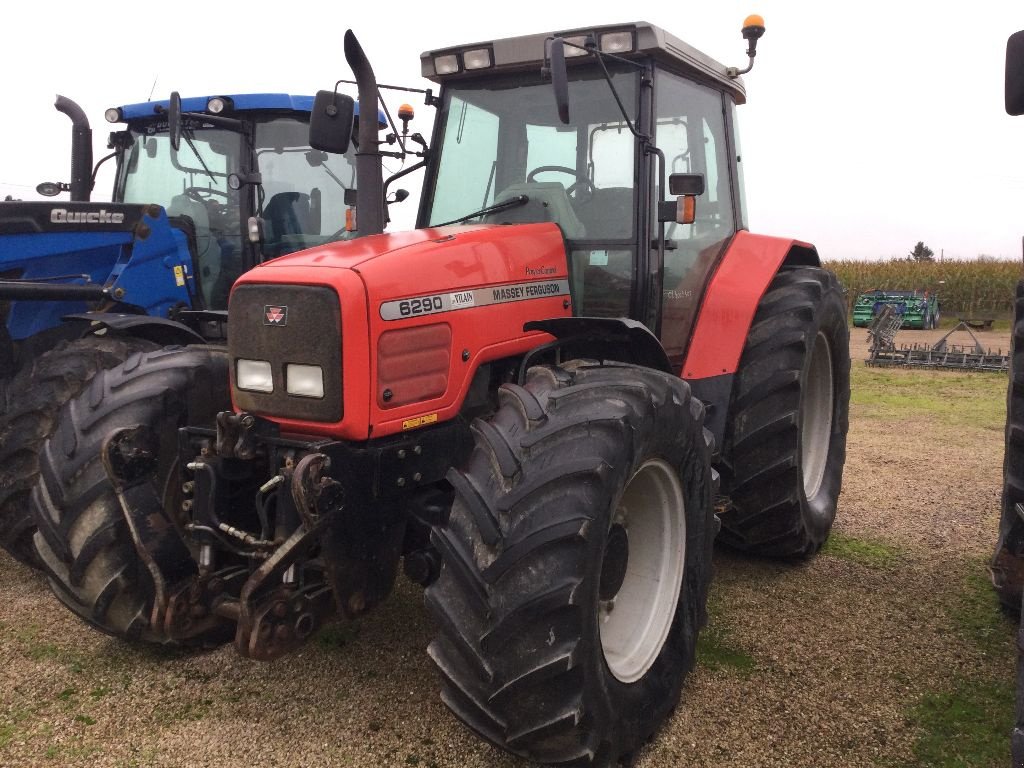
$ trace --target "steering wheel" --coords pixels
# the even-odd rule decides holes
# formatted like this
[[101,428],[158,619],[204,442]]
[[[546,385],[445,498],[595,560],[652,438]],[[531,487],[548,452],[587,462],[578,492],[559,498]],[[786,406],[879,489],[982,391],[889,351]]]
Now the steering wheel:
[[200,202],[204,202],[214,196],[220,196],[227,200],[228,196],[227,192],[216,189],[192,186],[188,187],[183,191],[185,195]]
[[[585,176],[578,175],[576,170],[566,166],[554,165],[544,165],[533,169],[526,175],[526,182],[533,182],[538,174],[545,172],[559,172],[572,176],[576,179],[566,190],[566,194],[572,196],[578,203],[593,197],[595,187],[591,181]],[[580,193],[585,193],[586,197]]]

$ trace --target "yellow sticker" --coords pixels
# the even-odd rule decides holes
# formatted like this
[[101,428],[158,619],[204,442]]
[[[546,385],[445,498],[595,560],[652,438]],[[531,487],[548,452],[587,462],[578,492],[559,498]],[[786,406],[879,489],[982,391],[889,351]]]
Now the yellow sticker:
[[184,267],[181,265],[176,265],[173,269],[175,278],[175,282],[178,287],[183,287],[185,284],[185,276]]
[[438,413],[430,414],[409,419],[403,421],[403,430],[408,430],[436,423],[438,420]]

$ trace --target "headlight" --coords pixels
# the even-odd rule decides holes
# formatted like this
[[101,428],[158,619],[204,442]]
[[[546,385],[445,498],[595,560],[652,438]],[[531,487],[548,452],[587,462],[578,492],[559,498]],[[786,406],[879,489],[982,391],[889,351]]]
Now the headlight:
[[271,393],[274,389],[271,363],[267,361],[243,359],[239,358],[236,363],[236,383],[239,389],[258,392]]
[[286,390],[289,394],[303,397],[324,398],[324,388],[323,371],[321,366],[296,364],[287,364],[286,369]]
[[121,110],[118,108],[110,108],[105,111],[105,118],[108,122],[112,123],[116,123],[121,121]]

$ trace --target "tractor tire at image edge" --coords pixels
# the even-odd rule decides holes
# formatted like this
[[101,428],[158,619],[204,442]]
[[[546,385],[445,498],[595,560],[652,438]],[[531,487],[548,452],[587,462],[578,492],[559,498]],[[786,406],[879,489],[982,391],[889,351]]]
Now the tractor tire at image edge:
[[39,453],[56,426],[56,419],[63,405],[81,392],[98,372],[121,363],[134,353],[158,348],[155,343],[135,338],[90,335],[76,340],[63,342],[28,362],[7,384],[0,414],[0,546],[25,565],[39,567],[32,544],[35,525],[28,497],[39,475]]

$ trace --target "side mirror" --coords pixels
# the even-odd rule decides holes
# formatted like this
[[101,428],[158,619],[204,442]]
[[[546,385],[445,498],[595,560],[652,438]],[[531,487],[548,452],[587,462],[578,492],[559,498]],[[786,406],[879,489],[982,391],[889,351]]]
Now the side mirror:
[[348,150],[352,137],[355,104],[352,97],[332,91],[321,90],[317,92],[310,117],[309,140],[310,146],[314,149],[336,154],[343,154]]
[[692,224],[695,220],[696,197],[705,193],[705,179],[704,174],[670,174],[669,179],[669,193],[678,198],[674,201],[661,201],[658,205],[659,222],[671,222],[679,224]]
[[1024,29],[1011,35],[1007,40],[1005,72],[1005,111],[1012,116],[1018,116],[1024,114]]
[[179,150],[181,137],[181,104],[179,92],[171,92],[168,110],[168,127],[171,146],[176,153]]
[[678,173],[669,175],[669,190],[671,195],[692,195],[697,196],[703,194],[705,190],[705,179],[704,174],[697,173],[685,174]]
[[556,37],[551,43],[550,54],[550,70],[558,115],[561,122],[567,125],[570,121],[568,95],[567,71],[564,53],[564,40]]

